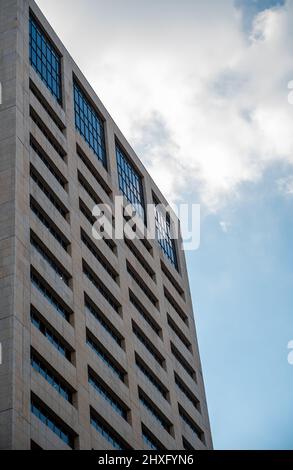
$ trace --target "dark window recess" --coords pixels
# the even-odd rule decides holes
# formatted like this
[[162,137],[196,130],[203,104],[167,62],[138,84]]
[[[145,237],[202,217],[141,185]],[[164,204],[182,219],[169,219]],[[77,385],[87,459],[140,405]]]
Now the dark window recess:
[[103,165],[105,167],[107,166],[106,155],[105,139],[104,122],[79,85],[74,80],[74,98],[75,120],[76,127],[89,146]]
[[134,269],[130,264],[131,263],[127,262],[127,270],[130,275],[132,278],[140,288],[150,301],[158,310],[159,308],[159,304],[158,300],[154,295],[150,289],[137,273]]
[[72,313],[70,309],[66,306],[56,293],[51,289],[43,278],[32,269],[31,270],[31,282],[38,290],[43,296],[55,309],[66,321],[70,323]]
[[159,423],[169,434],[171,434],[172,426],[172,425],[169,420],[165,417],[146,395],[143,391],[139,389],[139,399],[142,404]]
[[100,435],[106,440],[110,443],[115,450],[126,450],[131,448],[113,428],[92,408],[90,410],[90,418],[91,424]]
[[31,440],[30,443],[30,450],[43,450],[41,446],[38,445],[35,441]]
[[115,329],[108,319],[100,310],[89,298],[85,293],[85,305],[86,309],[90,312],[99,323],[122,349],[123,345],[124,340],[120,333]]
[[57,227],[54,223],[39,205],[31,196],[30,201],[30,206],[32,211],[43,225],[44,226],[45,226],[52,235],[55,238],[65,251],[68,251],[70,244],[70,243]]
[[63,357],[64,356],[70,363],[72,360],[73,349],[70,346],[66,344],[65,340],[60,336],[52,326],[48,324],[38,311],[33,307],[31,307],[31,322],[47,339]]
[[152,450],[165,450],[165,448],[158,440],[149,430],[143,423],[142,425],[142,436],[143,440],[148,447]]
[[185,294],[183,288],[182,289],[179,283],[178,283],[168,269],[165,264],[161,261],[161,268],[164,274],[175,289],[180,296],[185,300]]
[[71,277],[68,273],[57,260],[32,231],[31,230],[31,235],[30,239],[32,247],[36,248],[35,249],[41,256],[51,267],[62,281],[68,286],[69,286],[69,282],[71,278]]
[[60,438],[64,442],[71,448],[74,449],[74,444],[76,435],[56,414],[46,405],[38,398],[32,393],[31,402],[31,413],[35,416],[46,426]]
[[156,234],[158,242],[163,252],[170,262],[175,268],[178,272],[178,263],[175,242],[172,237],[171,230],[171,226],[170,215],[167,213],[163,213],[159,203],[155,200],[155,218]]
[[196,449],[185,439],[187,438],[182,437],[182,441],[184,449],[184,450],[189,451],[193,451]]
[[194,422],[180,405],[178,406],[179,410],[179,413],[182,419],[196,436],[205,444],[205,438],[204,433],[198,425]]
[[156,334],[160,337],[162,337],[162,329],[147,311],[145,308],[131,291],[129,291],[129,297],[130,301],[134,307],[135,307],[138,312],[144,319]]
[[45,111],[57,127],[63,134],[64,132],[66,127],[65,126],[61,119],[59,118],[57,114],[50,105],[46,99],[32,80],[30,78],[30,84],[29,82],[30,89],[33,94],[35,97],[39,102]]
[[57,392],[59,394],[67,401],[72,404],[73,396],[73,392],[71,389],[53,368],[47,364],[45,360],[38,355],[33,349],[31,352],[31,364],[32,368],[44,378]]
[[32,15],[30,15],[29,33],[30,57],[30,63],[60,105],[62,105],[61,66],[61,56],[48,36],[40,25]]
[[164,293],[165,297],[168,301],[175,311],[186,325],[188,326],[188,317],[185,312],[181,309],[173,297],[168,290],[164,287]]
[[59,170],[51,160],[50,158],[42,148],[33,137],[31,134],[30,139],[30,143],[31,147],[40,159],[42,161],[59,184],[64,190],[67,190],[67,181]]
[[192,404],[197,410],[197,411],[201,412],[200,403],[200,402],[196,397],[189,389],[185,384],[181,378],[175,373],[174,374],[175,382],[177,386],[185,396]]
[[162,368],[165,368],[165,360],[163,357],[151,342],[146,336],[134,322],[132,322],[132,326],[133,332],[135,335],[139,340],[145,347],[158,363]]
[[122,382],[124,382],[126,377],[126,373],[125,371],[116,361],[100,342],[88,331],[87,332],[87,343],[88,345],[95,353],[112,371]]
[[43,193],[57,210],[66,221],[69,213],[68,209],[62,204],[62,203],[49,186],[43,179],[41,176],[33,166],[31,163],[30,168],[30,175],[32,179],[37,185]]
[[[79,206],[80,210],[89,223],[93,226],[96,222],[96,218],[93,216],[91,212],[82,200],[80,198],[79,202]],[[103,237],[103,240],[110,250],[115,254],[116,254],[117,248],[116,244],[113,241],[113,240]]]
[[143,374],[152,384],[163,397],[164,399],[168,400],[168,392],[167,390],[156,376],[144,362],[137,354],[135,354],[136,362],[136,364],[138,368]]
[[115,411],[117,413],[125,420],[128,421],[128,412],[129,410],[126,405],[121,402],[121,401],[114,393],[96,373],[89,368],[88,379],[89,383],[95,390]]
[[97,276],[94,273],[88,265],[83,261],[83,271],[85,275],[105,299],[114,310],[120,315],[121,313],[121,306],[119,302],[117,301],[113,295]]
[[145,221],[145,213],[144,200],[142,179],[132,163],[131,163],[129,159],[119,146],[116,143],[116,154],[118,173],[118,181],[120,190],[127,200],[132,205],[139,216]]
[[112,197],[112,191],[111,189],[100,174],[98,170],[90,160],[89,158],[83,151],[77,143],[76,150],[77,154],[80,159],[94,178],[99,186],[101,186],[101,187],[110,198]]
[[135,246],[129,239],[125,238],[125,243],[131,252],[146,272],[154,282],[156,278],[155,273],[153,270],[145,260],[145,259],[141,254],[140,252]]
[[117,272],[106,259],[106,257],[105,257],[91,240],[81,228],[81,239],[84,244],[89,250],[95,258],[101,265],[114,281],[117,283],[119,282],[119,276]]
[[38,115],[34,109],[30,105],[30,116],[32,120],[36,125],[50,144],[61,158],[64,161],[67,155],[65,151],[61,145],[46,125]]
[[192,346],[190,342],[182,332],[180,328],[178,326],[173,320],[168,313],[167,316],[168,324],[173,331],[185,347],[191,352],[192,352]]
[[78,180],[80,184],[92,200],[95,204],[103,204],[102,200],[100,198],[96,193],[92,187],[85,178],[79,170],[78,172]]
[[171,344],[171,349],[172,353],[177,360],[191,378],[195,381],[196,381],[196,373],[192,367],[191,367],[187,361],[181,354],[173,344],[172,342]]

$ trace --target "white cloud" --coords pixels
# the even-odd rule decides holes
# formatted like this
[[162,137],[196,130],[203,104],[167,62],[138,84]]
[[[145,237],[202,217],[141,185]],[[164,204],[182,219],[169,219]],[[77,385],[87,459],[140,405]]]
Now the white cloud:
[[[184,197],[186,192],[200,198],[211,210],[215,210],[237,195],[242,182],[258,181],[267,167],[275,161],[293,163],[293,107],[288,104],[288,81],[293,78],[292,20],[293,16],[293,4],[290,0],[285,8],[267,10],[256,16],[249,39],[242,30],[240,12],[234,8],[232,0],[196,2],[185,0],[179,3],[160,0],[140,3],[139,8],[133,0],[103,2],[90,0],[76,1],[69,23],[64,25],[62,12],[72,3],[67,0],[38,0],[39,5],[43,7],[91,83],[169,200]],[[53,15],[62,8],[59,17]]]
[[225,221],[220,221],[219,225],[220,225],[221,228],[224,233],[228,233],[230,227],[230,223]]

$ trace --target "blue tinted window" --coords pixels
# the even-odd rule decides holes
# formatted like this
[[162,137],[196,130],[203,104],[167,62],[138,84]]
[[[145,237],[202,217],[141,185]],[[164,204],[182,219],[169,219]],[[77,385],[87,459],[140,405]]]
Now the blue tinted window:
[[61,58],[52,43],[47,37],[32,16],[30,18],[30,62],[32,66],[55,97],[60,105],[62,103],[61,78]]
[[167,257],[171,263],[176,269],[178,272],[178,264],[176,252],[175,243],[171,236],[171,227],[170,218],[168,214],[163,214],[158,205],[156,204],[155,214],[156,232],[157,239],[161,248],[163,252]]
[[76,128],[80,133],[101,162],[106,168],[106,152],[105,145],[104,124],[101,118],[90,103],[81,89],[75,82],[74,84],[74,97],[75,119]]
[[63,441],[72,448],[74,447],[73,437],[64,429],[62,425],[59,424],[43,406],[37,403],[33,402],[31,404],[31,412],[42,422],[49,428]]
[[48,369],[41,361],[34,356],[32,356],[31,359],[31,365],[35,371],[42,375],[47,382],[66,400],[71,403],[72,403],[72,395],[67,386],[63,385],[57,377],[50,371]]
[[144,221],[145,217],[144,201],[143,192],[142,179],[121,149],[120,147],[116,146],[116,153],[118,173],[119,187],[121,191],[128,201],[134,208]]
[[98,433],[102,435],[113,447],[114,449],[119,450],[125,450],[125,446],[124,445],[106,426],[95,417],[91,416],[91,423]]

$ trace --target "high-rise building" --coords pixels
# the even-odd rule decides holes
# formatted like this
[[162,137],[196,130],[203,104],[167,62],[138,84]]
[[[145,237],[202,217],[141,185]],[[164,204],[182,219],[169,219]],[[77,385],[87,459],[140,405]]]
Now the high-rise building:
[[[93,90],[33,0],[0,0],[0,77],[2,92],[0,111],[0,339],[2,354],[0,369],[0,449],[7,449],[206,449],[212,447],[208,415],[184,254],[172,236],[172,220],[159,209],[158,203],[166,204],[165,199]],[[116,195],[133,205],[146,224],[146,204],[155,203],[157,207],[153,214],[157,233],[165,235],[156,239],[95,239],[92,235],[93,207],[101,202],[113,207]]]

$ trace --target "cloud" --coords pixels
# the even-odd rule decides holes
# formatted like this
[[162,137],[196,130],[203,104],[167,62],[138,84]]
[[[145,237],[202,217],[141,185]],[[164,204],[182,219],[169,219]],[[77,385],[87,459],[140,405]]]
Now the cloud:
[[267,9],[254,16],[249,32],[242,29],[244,11],[236,8],[232,0],[196,2],[188,0],[167,2],[162,0],[138,3],[131,0],[102,2],[89,0],[77,1],[69,23],[64,25],[61,12],[58,18],[54,12],[69,6],[69,0],[55,1],[39,0],[59,33],[98,94],[170,202],[188,197],[201,202],[214,212],[238,196],[243,183],[259,181],[267,167],[276,162],[293,163],[293,107],[288,104],[288,82],[293,78],[292,33],[293,6],[291,0],[284,7]]
[[289,176],[282,178],[281,178],[277,181],[277,185],[280,192],[280,193],[288,196],[292,196],[293,194],[293,175],[289,175]]

